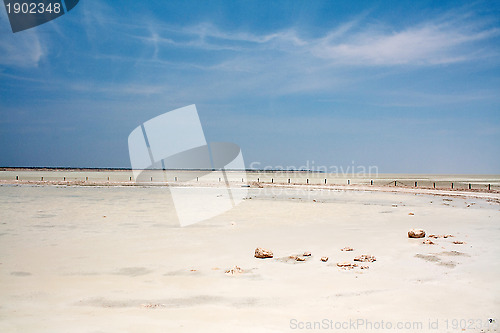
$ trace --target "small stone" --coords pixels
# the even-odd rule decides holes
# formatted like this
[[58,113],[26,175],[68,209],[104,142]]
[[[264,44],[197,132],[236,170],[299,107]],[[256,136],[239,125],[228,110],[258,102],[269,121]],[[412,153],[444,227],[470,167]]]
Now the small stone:
[[321,261],[323,262],[327,262],[329,258],[327,257],[321,257]]
[[353,251],[353,248],[349,247],[345,247],[340,250],[342,251]]
[[410,212],[408,215],[412,216],[416,214],[412,213],[414,212]]
[[255,253],[255,257],[258,258],[273,258],[273,252],[270,250],[262,248],[256,248]]
[[374,256],[370,255],[361,255],[354,258],[354,261],[365,262],[372,262],[376,261],[376,258]]
[[369,266],[360,266],[360,269],[369,269]]
[[358,267],[358,265],[354,263],[346,262],[340,262],[342,263],[337,263],[337,266],[343,269],[352,269],[356,267]]
[[294,259],[297,261],[301,261],[299,262],[306,261],[306,258],[299,256],[298,256]]
[[225,274],[232,275],[237,275],[243,273],[243,271],[240,267],[236,266],[234,266],[234,267],[230,269],[225,271]]
[[454,237],[454,236],[450,234],[440,235],[435,235],[433,234],[428,236],[431,238],[436,238],[434,239],[441,238],[445,238]]
[[410,229],[412,230],[408,231],[408,237],[411,238],[421,238],[425,237],[425,231],[422,229]]
[[421,243],[430,245],[434,245],[436,244],[429,239],[426,240]]
[[460,241],[453,241],[453,244],[466,244],[466,242]]
[[311,252],[307,252],[307,251],[303,253],[303,256],[311,256]]

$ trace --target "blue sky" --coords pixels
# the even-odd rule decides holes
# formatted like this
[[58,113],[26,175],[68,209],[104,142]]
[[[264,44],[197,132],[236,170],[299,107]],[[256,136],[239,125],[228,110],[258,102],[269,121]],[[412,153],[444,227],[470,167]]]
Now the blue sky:
[[500,173],[500,2],[437,1],[127,1],[82,0],[71,12],[49,23],[15,34],[11,32],[4,9],[0,13],[0,166],[130,167],[127,143],[129,133],[146,120],[179,107],[196,104],[208,141],[228,141],[240,144],[247,166],[256,161],[262,166],[300,166],[313,163],[317,166],[377,166],[380,172],[421,173]]

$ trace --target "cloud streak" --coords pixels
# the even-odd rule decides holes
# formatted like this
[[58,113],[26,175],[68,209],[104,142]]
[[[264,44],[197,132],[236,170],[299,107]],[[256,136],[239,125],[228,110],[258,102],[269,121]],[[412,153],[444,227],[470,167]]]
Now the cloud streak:
[[[0,66],[11,66],[25,68],[37,67],[39,63],[46,55],[46,49],[43,45],[36,31],[32,29],[15,34],[11,33],[10,28],[0,29]],[[5,27],[10,27],[6,12],[2,9],[0,9],[0,26]]]
[[166,27],[151,27],[152,35],[139,37],[147,44],[153,44],[156,48],[162,45],[168,47],[195,49],[202,51],[218,51],[230,50],[242,53],[269,52],[280,52],[290,55],[305,54],[312,60],[319,61],[323,60],[329,64],[356,66],[393,66],[404,65],[429,66],[469,61],[498,55],[498,50],[488,51],[474,48],[477,43],[499,37],[500,29],[483,27],[477,22],[470,21],[451,19],[448,14],[443,16],[417,25],[397,30],[387,26],[368,24],[362,25],[362,21],[358,19],[347,22],[328,32],[323,37],[309,38],[299,35],[294,28],[260,35],[244,32],[223,31],[211,24],[206,23],[180,30],[170,29]]
[[474,60],[487,54],[479,54],[467,46],[479,41],[496,37],[500,34],[500,29],[491,29],[476,31],[472,31],[457,27],[448,27],[428,23],[418,27],[413,27],[402,31],[392,32],[366,31],[350,36],[345,40],[332,40],[328,38],[314,42],[313,51],[315,55],[332,61],[339,64],[363,66],[380,65],[384,66],[399,65],[433,65],[446,64]]

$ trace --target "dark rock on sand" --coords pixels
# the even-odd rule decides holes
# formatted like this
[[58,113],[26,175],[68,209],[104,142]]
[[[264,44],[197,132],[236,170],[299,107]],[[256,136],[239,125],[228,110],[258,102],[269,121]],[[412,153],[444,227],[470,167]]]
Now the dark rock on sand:
[[273,258],[273,252],[270,250],[262,248],[256,248],[255,253],[255,257],[258,258]]
[[412,230],[408,231],[408,237],[411,238],[421,238],[425,237],[425,231],[422,229],[410,229]]

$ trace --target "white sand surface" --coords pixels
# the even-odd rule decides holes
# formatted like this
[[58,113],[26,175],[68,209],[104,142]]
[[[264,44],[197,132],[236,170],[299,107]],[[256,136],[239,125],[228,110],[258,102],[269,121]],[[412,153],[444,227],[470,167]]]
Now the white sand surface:
[[[315,331],[349,332],[380,331],[407,332],[466,332],[497,331],[500,318],[500,205],[488,197],[458,196],[454,193],[399,192],[329,189],[316,189],[304,186],[251,188],[246,199],[233,209],[211,219],[186,227],[179,226],[167,187],[57,186],[1,185],[0,193],[0,332],[258,332],[311,331],[307,325],[321,324]],[[435,245],[422,244],[422,239],[408,239],[407,233],[410,228],[423,228],[429,234],[453,234],[452,238],[433,239]],[[336,267],[338,262],[351,261],[360,254],[374,255],[377,261],[365,264],[370,268],[345,270]],[[256,259],[253,254],[256,247],[269,248],[275,253],[273,259]],[[304,263],[285,258],[309,250],[313,255]],[[244,270],[242,274],[231,275],[224,272],[236,265]],[[354,248],[352,252],[339,251],[346,246]],[[319,261],[321,256],[329,256],[328,262]],[[452,244],[461,240],[466,244]],[[490,324],[489,318],[498,320]]]

